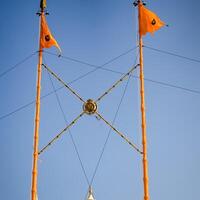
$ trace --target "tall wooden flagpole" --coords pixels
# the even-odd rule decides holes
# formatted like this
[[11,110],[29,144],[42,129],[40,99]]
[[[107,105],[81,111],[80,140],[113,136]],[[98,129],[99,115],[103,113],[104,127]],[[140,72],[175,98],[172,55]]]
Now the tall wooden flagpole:
[[[40,117],[40,101],[41,85],[42,67],[42,49],[40,41],[40,39],[39,40],[39,49],[38,62],[37,75],[37,79],[36,98],[36,105],[35,118],[34,137],[34,149],[33,158],[32,177],[32,183],[31,196],[31,200],[37,200],[37,190],[38,172],[38,153],[39,135]],[[41,16],[44,15],[44,9],[41,8],[40,19],[40,37],[41,39]]]
[[139,51],[140,59],[139,57],[140,67],[140,86],[141,104],[141,117],[142,137],[143,155],[143,161],[142,159],[143,165],[143,175],[144,193],[144,200],[149,200],[149,193],[148,174],[148,169],[147,150],[147,146],[146,127],[146,121],[145,106],[145,102],[144,83],[144,79],[143,60],[143,42],[142,37],[140,33],[140,18],[142,1],[140,0],[138,2],[138,7],[139,31]]

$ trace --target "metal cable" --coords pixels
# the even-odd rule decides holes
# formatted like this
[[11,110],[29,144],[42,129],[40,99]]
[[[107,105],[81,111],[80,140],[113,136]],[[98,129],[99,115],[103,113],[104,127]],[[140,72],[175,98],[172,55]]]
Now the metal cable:
[[[95,168],[90,184],[91,185],[92,185],[98,169],[102,158],[105,151],[106,146],[110,137],[111,131],[112,129],[110,128],[104,144],[100,155]],[[130,74],[129,77],[127,81],[126,85],[121,98],[116,111],[114,118],[112,122],[112,124],[113,126],[115,122],[118,115],[119,110],[123,100],[126,92],[127,90],[128,84],[130,80]]]
[[48,67],[44,64],[41,65],[45,67],[44,68],[48,70],[50,73],[52,75],[60,82],[71,92],[81,101],[84,103],[86,102],[80,97],[81,96],[70,87],[60,78]]
[[[100,155],[96,166],[91,180],[90,185],[92,185],[98,169],[102,158],[105,151],[106,146],[110,137],[111,131],[112,129],[110,128],[104,144]],[[116,111],[115,114],[114,118],[112,122],[112,124],[113,126],[117,118],[118,114],[120,108],[126,93],[130,79],[132,75],[130,74],[128,77],[127,83],[126,84],[122,95]],[[138,54],[137,55],[135,60],[135,64],[137,62]]]
[[[14,110],[4,115],[0,116],[0,120],[4,120],[3,119],[8,117],[18,112],[35,103],[35,100],[34,100],[30,102],[21,106]],[[66,84],[70,85],[78,81],[92,73],[98,70],[99,69],[101,68],[99,67],[100,68],[95,68],[95,69],[85,73],[81,75],[75,79],[71,81],[70,81]],[[53,94],[55,92],[53,91],[50,92],[42,96],[41,99],[43,99]],[[62,87],[59,87],[55,90],[58,91],[64,88],[64,86],[60,86]]]
[[139,65],[138,63],[137,65],[132,67],[126,74],[117,81],[107,90],[105,90],[107,91],[103,93],[96,101],[97,103],[99,101],[108,94],[120,83],[132,73]]
[[114,126],[113,127],[111,123],[110,123],[97,112],[96,111],[97,116],[103,120],[109,127],[110,125],[110,129],[111,128],[120,136],[131,146],[138,152],[141,154],[142,154],[142,151],[134,144],[123,134],[117,130]]
[[[93,67],[102,67],[107,65],[120,58],[123,56],[127,55],[129,53],[134,50],[138,48],[138,46],[136,46],[132,48],[111,59],[104,63],[105,64],[100,65],[100,66],[85,62],[86,61],[82,61],[78,59],[69,57],[68,56],[64,56],[62,55],[58,57],[60,58],[61,58],[75,62],[85,65]],[[49,52],[50,51],[45,51],[44,49],[44,52],[50,55],[52,55],[57,57],[59,56],[57,54]]]
[[[163,86],[165,86],[177,89],[183,90],[183,91],[195,94],[200,95],[200,91],[199,90],[195,90],[188,88],[164,82],[158,81],[152,79],[144,78],[145,81],[150,82]],[[35,103],[35,100],[33,100],[28,103],[21,106],[12,111],[1,116],[0,115],[0,120],[2,120],[24,109]],[[90,74],[98,70],[99,68],[97,70],[97,68],[95,69],[90,71],[82,75],[71,81],[67,83],[68,85],[78,81]],[[112,70],[104,68],[102,68],[100,69],[104,70],[118,74],[122,74],[123,75],[125,73],[118,71]],[[52,91],[48,93],[47,94],[42,96],[41,99],[45,98],[49,96],[55,92]],[[64,86],[57,88],[56,91],[60,90],[64,88]],[[138,79],[140,77],[134,75],[130,77],[136,78]]]
[[[127,73],[120,79],[110,88],[99,98],[98,97],[98,101],[99,101],[114,88],[128,76],[130,77],[131,72],[133,72],[133,70],[137,68],[138,65],[135,66],[130,69],[128,73]],[[64,112],[61,105],[59,98],[55,90],[55,88],[53,84],[52,80],[49,73],[50,73],[56,77],[60,82],[60,80],[62,81],[59,77],[52,72],[46,65],[42,65],[48,70],[49,77],[51,81],[52,86],[56,95],[57,100],[62,113],[65,121],[67,123]],[[126,137],[122,134],[110,124],[109,123],[109,122],[104,119],[101,115],[97,113],[97,116],[98,114],[100,118],[114,130],[124,139],[133,147],[136,148],[136,146],[129,141],[127,137]],[[82,169],[85,175],[87,181],[89,186],[89,181],[86,174],[85,170],[83,166],[83,164],[80,158],[80,156],[77,149],[76,145],[70,131],[70,129],[68,129],[73,143],[77,154],[80,162],[81,164]],[[47,146],[51,145],[54,140],[51,141]],[[75,93],[74,91],[73,94]],[[93,181],[93,178],[92,179]]]
[[[145,78],[144,80],[150,82],[152,82],[156,84],[163,85],[169,87],[178,89],[182,90],[186,92],[190,92],[191,93],[200,95],[200,91],[198,90],[191,89],[189,88],[183,87],[168,83]],[[113,70],[98,66],[85,63],[84,64],[92,67],[95,68],[95,69],[88,72],[67,83],[68,85],[73,83],[87,76],[92,73],[93,73],[99,69],[106,71],[107,71],[119,74],[124,74],[124,73],[119,71]],[[21,106],[14,110],[1,116],[0,115],[0,120],[2,120],[18,112],[35,103],[35,100],[34,100],[30,102]],[[192,61],[199,62],[199,60],[191,59],[187,57],[182,56],[174,54],[174,55],[175,56],[190,60]],[[52,91],[41,97],[41,99],[45,98],[50,95],[54,93],[53,91]],[[59,88],[55,90],[57,91],[63,88],[64,87],[59,87]],[[53,55],[55,55],[49,52],[45,51],[45,52]],[[164,51],[161,53],[167,53],[167,54],[169,53]],[[137,78],[139,78],[140,77],[134,76],[132,77]],[[78,63],[81,63],[81,61],[77,60]],[[143,47],[147,48],[147,46],[145,46]],[[171,54],[169,51],[170,55],[173,55],[173,54]],[[159,51],[161,51],[160,49]]]
[[[31,105],[33,105],[35,102],[35,100],[30,101],[29,103],[25,104],[10,112],[4,115],[0,116],[0,120],[4,120],[3,119],[8,117],[28,107]],[[75,79],[71,81],[70,81],[66,84],[70,85],[80,80],[96,70],[92,70],[88,72],[83,74]],[[55,92],[53,91],[50,92],[42,96],[41,95],[41,99],[43,99],[53,94]],[[59,87],[55,90],[58,91],[64,88],[64,86],[60,86],[62,87]]]
[[[74,147],[76,153],[81,166],[81,168],[85,177],[85,178],[87,182],[89,187],[89,180],[87,176],[86,171],[83,164],[82,160],[80,156],[80,153],[79,152],[73,136],[71,132],[70,128],[68,129],[70,137]],[[57,100],[58,104],[64,120],[66,124],[69,124],[64,112],[64,111],[62,107],[60,99],[56,91],[56,89],[54,85],[53,81],[48,71],[49,78],[53,89]]]
[[34,104],[35,102],[35,100],[34,100],[30,102],[26,104],[25,104],[22,106],[21,106],[14,110],[6,114],[1,116],[0,119],[1,120],[2,120],[20,111],[21,110],[25,109],[26,107],[30,107],[29,106]]
[[59,139],[62,134],[66,132],[69,128],[77,122],[79,118],[81,118],[84,114],[84,112],[80,112],[82,113],[79,115],[68,125],[58,134],[45,146],[40,150],[38,154],[40,155],[42,153],[50,146],[58,139]]
[[200,60],[188,57],[178,54],[173,53],[168,51],[162,50],[155,48],[144,45],[143,46],[143,47],[154,51],[166,54],[177,57],[187,60],[194,62],[200,63]]
[[36,54],[37,54],[37,51],[33,53],[26,57],[22,60],[13,66],[6,70],[0,74],[0,79],[2,77],[16,68],[25,62],[29,59]]

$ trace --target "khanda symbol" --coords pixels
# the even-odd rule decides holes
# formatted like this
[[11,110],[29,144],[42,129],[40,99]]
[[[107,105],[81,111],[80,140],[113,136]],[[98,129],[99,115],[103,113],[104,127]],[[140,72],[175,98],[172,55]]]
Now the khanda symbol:
[[49,42],[51,38],[50,39],[50,35],[45,35],[45,41],[48,42]]
[[153,25],[157,24],[156,23],[156,20],[154,18],[151,23]]

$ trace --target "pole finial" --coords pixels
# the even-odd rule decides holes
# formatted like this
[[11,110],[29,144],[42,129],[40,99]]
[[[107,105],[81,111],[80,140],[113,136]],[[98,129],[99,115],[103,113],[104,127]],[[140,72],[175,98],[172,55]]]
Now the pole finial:
[[40,3],[40,8],[42,12],[45,10],[46,6],[46,0],[41,0]]

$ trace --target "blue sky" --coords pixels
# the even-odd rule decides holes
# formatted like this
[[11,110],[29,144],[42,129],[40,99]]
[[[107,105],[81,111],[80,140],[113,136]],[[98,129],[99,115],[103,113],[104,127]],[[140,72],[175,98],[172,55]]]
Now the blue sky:
[[[200,125],[199,121],[200,117],[200,62],[186,59],[144,48],[144,57],[146,104],[150,195],[151,199],[174,200],[180,199],[184,200],[193,199],[198,196],[200,160],[199,135]],[[50,29],[60,45],[64,56],[99,66],[137,46],[137,11],[130,0],[104,0],[100,1],[92,0],[61,0],[57,1],[47,0],[47,8],[50,14],[47,18]],[[0,89],[1,93],[0,118],[1,135],[0,146],[1,163],[0,168],[0,190],[1,198],[8,200],[15,199],[26,200],[30,198],[33,134],[35,106],[33,102],[35,98],[36,80],[37,53],[9,72],[0,76]],[[141,159],[140,155],[131,148],[115,133],[111,132],[106,148],[92,185],[96,199],[111,199],[120,200],[143,199]],[[200,28],[199,1],[170,1],[147,1],[147,7],[158,14],[169,26],[161,29],[152,36],[148,35],[144,39],[144,45],[194,59],[200,60],[200,51],[199,42]],[[71,199],[84,199],[87,191],[88,185],[69,134],[65,134],[40,156],[39,163],[38,199],[58,200]],[[0,16],[1,29],[0,34],[1,41],[0,50],[1,54],[0,67],[0,75],[28,56],[36,52],[38,48],[38,39],[39,17],[35,14],[39,9],[39,1],[3,1]],[[98,109],[107,120],[112,122],[123,93],[127,88],[114,125],[139,146],[141,145],[140,111],[138,81],[138,68],[134,73],[135,77],[125,81],[114,90],[98,104]],[[87,177],[90,182],[109,129],[103,122],[92,116],[84,116],[70,130],[78,149]],[[61,130],[66,126],[55,95],[53,93],[41,100],[40,149]],[[70,85],[86,100],[90,98],[95,99],[122,76],[118,73],[100,69]],[[44,62],[67,83],[94,69],[94,67],[58,57],[44,52]],[[60,89],[57,94],[68,122],[72,121],[82,110],[82,104],[65,89]],[[135,62],[139,50],[132,50],[104,67],[125,74]],[[47,71],[43,68],[42,85],[42,97],[53,90]],[[52,77],[52,81],[55,88],[59,88],[61,84]],[[54,47],[45,51],[52,53],[58,53]]]

